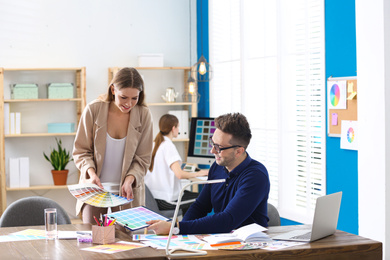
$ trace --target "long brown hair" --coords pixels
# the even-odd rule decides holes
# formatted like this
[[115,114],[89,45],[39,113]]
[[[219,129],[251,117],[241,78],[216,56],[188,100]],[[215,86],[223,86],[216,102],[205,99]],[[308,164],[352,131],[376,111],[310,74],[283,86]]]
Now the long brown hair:
[[119,89],[126,88],[134,88],[139,90],[140,91],[138,100],[137,105],[144,106],[145,106],[144,99],[145,99],[144,90],[144,82],[141,76],[137,70],[134,68],[127,67],[120,69],[114,76],[112,80],[109,85],[107,93],[98,98],[111,103],[115,98],[113,94],[112,95],[111,86],[114,85]]
[[173,127],[177,127],[179,122],[177,117],[173,115],[169,114],[165,114],[160,118],[159,123],[159,127],[160,131],[159,132],[156,136],[154,140],[155,145],[152,153],[151,164],[150,163],[149,171],[153,171],[155,155],[159,147],[164,140],[164,136],[168,135],[171,132]]

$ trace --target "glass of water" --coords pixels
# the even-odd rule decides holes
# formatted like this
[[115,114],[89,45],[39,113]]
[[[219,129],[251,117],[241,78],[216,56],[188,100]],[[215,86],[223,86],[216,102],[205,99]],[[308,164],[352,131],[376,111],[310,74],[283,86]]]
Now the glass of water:
[[56,208],[46,208],[48,209],[44,209],[45,222],[46,238],[48,240],[52,240],[57,238],[57,212]]

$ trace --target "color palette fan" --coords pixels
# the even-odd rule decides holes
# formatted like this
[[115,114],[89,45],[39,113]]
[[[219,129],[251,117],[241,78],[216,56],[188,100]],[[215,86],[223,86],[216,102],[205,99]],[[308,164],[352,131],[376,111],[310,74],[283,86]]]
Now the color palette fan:
[[108,214],[107,215],[110,219],[115,218],[117,223],[132,231],[147,227],[146,221],[155,220],[162,220],[169,221],[170,219],[163,216],[143,206],[132,208]]
[[68,188],[71,194],[77,199],[83,202],[93,206],[106,208],[107,207],[113,207],[123,205],[128,203],[133,200],[127,200],[127,198],[116,195],[94,184],[76,184],[74,185],[68,185]]

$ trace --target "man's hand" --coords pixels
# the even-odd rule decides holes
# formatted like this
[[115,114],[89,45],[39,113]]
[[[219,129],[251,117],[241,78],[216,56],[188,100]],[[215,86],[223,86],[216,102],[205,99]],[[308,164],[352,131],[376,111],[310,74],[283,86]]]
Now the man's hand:
[[157,235],[168,235],[171,227],[171,223],[169,222],[164,221],[160,220],[153,220],[145,222],[150,225],[147,229],[149,230],[153,230]]

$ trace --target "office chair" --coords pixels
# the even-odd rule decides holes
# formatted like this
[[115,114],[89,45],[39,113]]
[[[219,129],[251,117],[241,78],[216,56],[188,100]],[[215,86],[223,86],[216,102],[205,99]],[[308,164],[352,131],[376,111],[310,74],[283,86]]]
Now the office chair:
[[269,203],[268,204],[268,208],[267,213],[269,218],[268,225],[269,226],[280,226],[281,224],[280,216],[276,207]]
[[44,209],[49,208],[57,208],[57,224],[71,224],[71,220],[65,210],[56,202],[48,198],[36,196],[32,196],[34,197],[29,197],[20,199],[14,202],[6,208],[0,219],[0,227],[30,226],[39,225],[45,225],[44,216]]
[[152,210],[168,218],[172,218],[175,210],[160,210],[156,201],[147,185],[145,185],[145,206],[151,210]]

